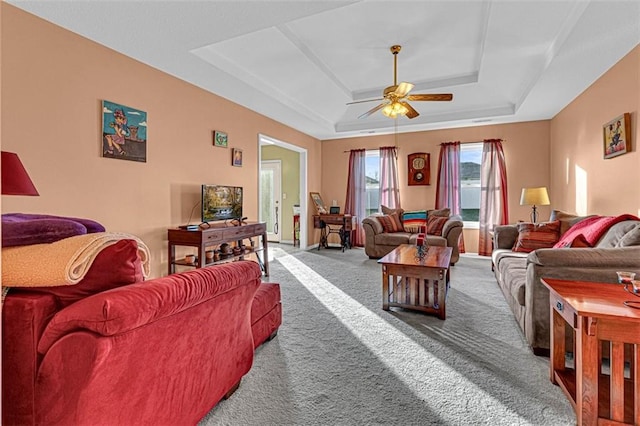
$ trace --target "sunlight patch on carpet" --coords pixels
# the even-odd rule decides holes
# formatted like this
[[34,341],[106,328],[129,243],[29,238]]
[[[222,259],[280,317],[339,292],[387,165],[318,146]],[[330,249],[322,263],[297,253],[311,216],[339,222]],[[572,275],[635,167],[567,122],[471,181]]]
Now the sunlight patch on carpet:
[[[490,412],[491,418],[512,419],[518,423],[526,421],[515,412],[417,343],[384,320],[378,315],[388,315],[381,309],[379,314],[373,312],[355,300],[296,258],[283,252],[274,257],[357,338],[418,398],[437,413],[443,421],[454,424],[459,418],[459,411],[465,411],[480,422]],[[457,398],[451,398],[453,389]]]

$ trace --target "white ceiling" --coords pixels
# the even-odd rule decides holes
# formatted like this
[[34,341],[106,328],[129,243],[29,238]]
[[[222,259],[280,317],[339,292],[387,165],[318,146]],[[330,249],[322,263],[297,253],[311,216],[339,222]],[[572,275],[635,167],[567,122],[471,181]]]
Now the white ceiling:
[[410,102],[421,115],[413,119],[398,118],[398,131],[403,132],[546,119],[551,118],[640,42],[640,0],[475,1],[173,1],[7,1],[9,3],[156,68],[318,138],[325,139],[394,132],[394,121],[378,112],[362,120],[356,117],[378,104],[374,102],[345,105],[355,100],[379,98],[384,88],[393,84],[393,57],[388,48],[395,43],[403,46],[398,58],[398,80],[416,84],[411,93],[453,93],[453,102]]

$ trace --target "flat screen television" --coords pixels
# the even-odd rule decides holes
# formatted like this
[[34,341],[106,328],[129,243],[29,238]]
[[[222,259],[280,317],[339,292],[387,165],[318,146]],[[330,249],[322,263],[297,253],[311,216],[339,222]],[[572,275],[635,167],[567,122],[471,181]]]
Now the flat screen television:
[[214,185],[202,184],[202,203],[201,218],[203,223],[216,221],[242,218],[242,208],[243,204],[242,200],[243,192],[243,188],[235,186]]

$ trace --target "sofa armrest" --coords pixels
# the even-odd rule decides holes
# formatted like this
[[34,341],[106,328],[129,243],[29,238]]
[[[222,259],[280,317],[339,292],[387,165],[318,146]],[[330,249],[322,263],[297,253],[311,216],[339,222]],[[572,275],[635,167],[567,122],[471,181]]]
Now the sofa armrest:
[[640,246],[633,247],[600,249],[596,248],[552,248],[538,249],[528,254],[527,261],[525,299],[525,332],[527,340],[532,347],[542,349],[549,349],[550,326],[549,321],[549,291],[541,282],[541,278],[552,278],[568,280],[610,283],[617,283],[616,271],[623,270],[635,272],[640,275]]
[[512,249],[516,242],[518,237],[518,231],[516,225],[498,225],[494,227],[494,249]]
[[35,424],[34,414],[35,386],[37,373],[40,362],[37,351],[38,342],[48,323],[59,308],[55,296],[48,294],[25,293],[15,288],[10,289],[2,306],[2,424]]
[[527,262],[546,267],[576,267],[591,268],[614,269],[620,270],[622,268],[640,270],[640,246],[630,246],[632,247],[614,248],[562,248],[554,249],[552,248],[535,250],[528,255]]
[[249,293],[243,299],[252,299],[261,281],[261,270],[257,263],[250,261],[236,261],[236,262],[208,267],[133,284],[96,294],[81,300],[58,312],[48,325],[38,345],[38,352],[44,355],[53,344],[68,333],[85,330],[104,336],[111,336],[123,333],[176,314],[206,301],[237,290]]
[[[362,222],[365,231],[369,230],[373,235],[377,235],[378,234],[383,233],[383,229],[382,225],[378,219],[374,216],[370,216],[365,218]],[[367,225],[369,226],[364,226]]]
[[458,245],[459,237],[462,231],[463,226],[463,222],[461,216],[457,215],[451,215],[445,224],[442,230],[442,235],[447,241],[447,246],[452,247],[457,247]]

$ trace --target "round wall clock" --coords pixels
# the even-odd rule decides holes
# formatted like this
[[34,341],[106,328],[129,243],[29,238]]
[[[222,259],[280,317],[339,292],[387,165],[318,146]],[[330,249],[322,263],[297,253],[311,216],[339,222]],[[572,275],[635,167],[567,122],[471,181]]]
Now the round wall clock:
[[414,153],[408,155],[408,185],[430,185],[430,153]]

